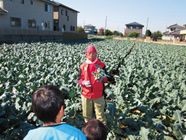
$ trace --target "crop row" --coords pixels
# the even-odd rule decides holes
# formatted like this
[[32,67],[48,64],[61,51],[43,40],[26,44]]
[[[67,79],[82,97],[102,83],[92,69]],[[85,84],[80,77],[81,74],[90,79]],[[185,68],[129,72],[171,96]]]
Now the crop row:
[[[81,86],[77,84],[77,80],[80,64],[86,60],[85,51],[88,45],[94,45],[98,52],[98,56],[106,65],[107,70],[110,77],[111,81],[105,85],[106,108],[105,112],[108,121],[107,126],[109,130],[108,138],[112,139],[116,138],[125,137],[132,139],[180,139],[185,136],[186,124],[184,117],[186,117],[186,97],[185,93],[186,89],[185,82],[186,77],[185,72],[186,49],[184,46],[164,45],[153,44],[151,43],[136,42],[130,54],[128,53],[135,42],[114,40],[91,40],[89,41],[83,41],[60,43],[51,42],[45,43],[30,43],[14,44],[10,45],[4,44],[0,46],[0,110],[0,133],[0,139],[20,139],[25,136],[28,130],[40,126],[40,122],[32,111],[31,102],[32,93],[39,87],[43,85],[50,84],[56,85],[64,92],[66,105],[64,121],[81,129],[84,122],[81,112]],[[118,68],[118,73],[112,72]]]

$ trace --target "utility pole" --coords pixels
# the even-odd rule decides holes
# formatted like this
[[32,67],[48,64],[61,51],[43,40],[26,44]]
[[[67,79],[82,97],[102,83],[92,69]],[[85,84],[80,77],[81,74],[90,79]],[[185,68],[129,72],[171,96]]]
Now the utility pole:
[[148,28],[148,25],[149,17],[148,16],[147,21],[146,32]]
[[107,17],[106,15],[105,25],[105,29],[106,31],[107,21]]

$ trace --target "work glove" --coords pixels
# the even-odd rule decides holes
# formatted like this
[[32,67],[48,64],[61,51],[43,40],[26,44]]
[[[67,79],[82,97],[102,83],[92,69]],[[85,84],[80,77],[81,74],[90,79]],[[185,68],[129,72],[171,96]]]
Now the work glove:
[[90,84],[90,81],[88,81],[84,80],[82,83],[83,85],[89,88],[93,85]]
[[104,81],[104,77],[102,77],[98,79],[98,83],[100,83]]

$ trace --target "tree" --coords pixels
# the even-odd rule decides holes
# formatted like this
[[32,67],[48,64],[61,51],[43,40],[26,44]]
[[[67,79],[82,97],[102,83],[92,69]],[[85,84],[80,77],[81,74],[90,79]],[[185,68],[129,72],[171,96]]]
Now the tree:
[[112,31],[111,31],[107,29],[106,29],[104,34],[107,36],[112,35],[113,35]]
[[155,32],[152,34],[154,38],[155,35],[157,38],[158,39],[162,39],[162,35],[163,36],[161,32],[162,31],[159,31]]
[[148,30],[150,29],[146,30],[146,32],[145,36],[148,37],[146,36],[151,36],[151,34],[152,34],[150,30]]
[[119,36],[120,34],[121,33],[115,30],[113,33],[113,35]]
[[123,34],[120,32],[115,30],[114,32],[113,30],[113,35],[117,36],[121,36],[122,38]]
[[77,32],[80,33],[84,33],[84,28],[82,26],[78,26],[77,28]]
[[130,37],[138,37],[139,36],[137,32],[132,32],[127,36]]

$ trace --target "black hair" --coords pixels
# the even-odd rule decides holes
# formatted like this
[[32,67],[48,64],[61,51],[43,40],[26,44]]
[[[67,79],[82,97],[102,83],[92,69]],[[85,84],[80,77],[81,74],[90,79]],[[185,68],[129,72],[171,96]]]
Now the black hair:
[[106,140],[107,138],[107,132],[108,134],[106,126],[100,121],[96,119],[91,119],[93,120],[89,120],[82,128],[82,131],[85,135],[87,138],[87,140]]
[[58,114],[62,106],[64,106],[64,99],[63,94],[59,89],[57,86],[51,85],[48,85],[41,87],[35,91],[33,95],[32,96],[32,102],[33,110],[36,115],[38,118],[39,119],[45,123],[54,122],[56,122],[56,117]]

